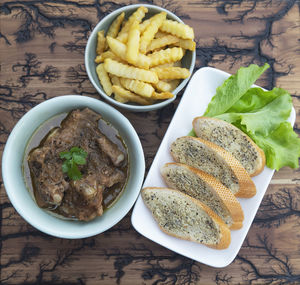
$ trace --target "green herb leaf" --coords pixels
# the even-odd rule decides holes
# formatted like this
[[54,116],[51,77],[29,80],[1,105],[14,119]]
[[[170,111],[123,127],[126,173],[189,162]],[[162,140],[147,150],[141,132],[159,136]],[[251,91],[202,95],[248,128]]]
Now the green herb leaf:
[[86,163],[87,152],[82,149],[78,147],[73,147],[68,151],[64,151],[59,154],[61,159],[65,159],[65,160],[62,165],[62,169],[63,173],[67,173],[69,178],[72,180],[77,180],[81,179],[82,175],[77,165],[85,165]]
[[60,153],[60,158],[63,159],[68,159],[68,160],[72,158],[72,154],[68,151],[65,151]]
[[70,169],[69,167],[68,174],[69,178],[75,181],[76,180],[80,180],[82,177],[82,175],[80,171],[75,163],[72,163],[72,167]]
[[69,163],[70,165],[69,161],[65,160],[67,161],[64,161],[63,165],[62,163],[62,169],[63,173],[67,173],[70,167]]
[[75,163],[79,165],[83,165],[86,164],[86,160],[84,156],[82,154],[74,153],[73,154],[73,159]]

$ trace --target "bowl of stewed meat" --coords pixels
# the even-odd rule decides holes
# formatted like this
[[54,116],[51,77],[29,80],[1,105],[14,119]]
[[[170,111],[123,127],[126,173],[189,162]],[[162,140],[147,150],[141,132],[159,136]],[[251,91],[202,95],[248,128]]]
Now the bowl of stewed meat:
[[33,226],[46,233],[57,237],[68,238],[82,238],[91,236],[104,232],[120,221],[128,212],[133,205],[139,193],[144,177],[145,166],[143,150],[138,136],[129,121],[118,111],[105,103],[95,99],[82,96],[68,95],[54,98],[41,103],[24,115],[14,128],[7,141],[2,158],[2,174],[5,188],[9,198],[18,213]]

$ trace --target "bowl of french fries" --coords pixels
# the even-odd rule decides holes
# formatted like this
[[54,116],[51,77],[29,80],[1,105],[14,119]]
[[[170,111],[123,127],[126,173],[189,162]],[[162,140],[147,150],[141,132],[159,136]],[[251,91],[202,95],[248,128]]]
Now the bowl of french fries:
[[117,106],[132,111],[149,111],[161,108],[174,101],[178,92],[182,90],[187,83],[194,69],[196,55],[195,51],[196,47],[193,28],[183,23],[181,19],[171,12],[158,6],[143,4],[136,4],[123,7],[109,14],[98,23],[90,35],[85,52],[85,64],[88,77],[95,88],[104,99]]

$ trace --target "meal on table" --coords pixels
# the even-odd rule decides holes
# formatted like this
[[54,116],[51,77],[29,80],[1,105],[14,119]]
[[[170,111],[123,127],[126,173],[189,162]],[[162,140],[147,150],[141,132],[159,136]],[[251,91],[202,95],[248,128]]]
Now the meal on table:
[[294,168],[299,168],[300,140],[288,121],[292,108],[291,96],[286,90],[274,87],[270,92],[252,85],[269,66],[268,63],[261,67],[253,64],[246,68],[240,68],[235,75],[230,76],[223,84],[216,89],[216,94],[211,100],[204,114],[193,119],[192,125],[193,129],[187,136],[179,137],[170,144],[170,152],[175,162],[166,163],[161,169],[161,174],[167,187],[147,187],[142,190],[142,197],[145,204],[149,209],[159,226],[165,233],[179,238],[197,242],[216,249],[224,249],[229,247],[231,237],[230,230],[242,229],[244,217],[243,210],[237,198],[252,198],[256,193],[256,187],[251,178],[261,173],[265,166],[278,170],[285,165]]
[[185,54],[186,50],[194,51],[196,46],[194,40],[194,32],[192,28],[185,24],[175,21],[167,19],[166,12],[158,13],[143,21],[148,11],[147,7],[141,6],[126,21],[124,11],[113,21],[106,34],[104,30],[99,31],[97,41],[95,62],[98,64],[96,68],[97,75],[105,93],[109,96],[114,96],[114,99],[122,103],[133,102],[142,105],[149,105],[161,100],[173,97],[172,91],[178,86],[181,80],[190,77],[189,69],[181,67],[181,60]]
[[59,217],[85,221],[89,221],[102,214],[120,195],[126,183],[128,175],[128,160],[126,146],[116,130],[102,119],[101,115],[85,107],[82,111],[78,109],[70,112],[58,127],[52,128],[44,138],[40,138],[40,145],[30,151],[27,157],[30,173],[32,188],[35,200],[38,206],[45,209]]

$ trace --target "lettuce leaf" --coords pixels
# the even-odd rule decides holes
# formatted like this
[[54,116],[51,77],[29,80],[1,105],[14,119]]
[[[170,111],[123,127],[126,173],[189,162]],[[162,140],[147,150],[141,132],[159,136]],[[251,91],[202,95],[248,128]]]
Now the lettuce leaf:
[[[240,129],[255,141],[258,146],[262,148],[266,156],[266,163],[268,167],[278,170],[284,166],[289,166],[292,168],[298,168],[299,164],[298,160],[300,156],[300,140],[294,131],[290,123],[286,122],[290,114],[292,107],[292,102],[290,94],[286,90],[279,88],[274,88],[270,91],[265,91],[260,88],[250,88],[255,81],[269,66],[266,63],[262,68],[255,65],[240,68],[236,74],[230,77],[216,90],[216,94],[210,102],[204,115],[218,118],[233,124]],[[195,135],[192,131],[189,135]]]
[[298,159],[300,155],[300,140],[289,122],[282,122],[276,130],[272,132],[269,136],[265,137],[261,135],[257,135],[252,137],[258,146],[263,149],[266,156],[266,163],[268,167],[274,169],[278,170],[284,166],[288,166],[292,168],[299,168],[299,163]]
[[234,123],[238,122],[246,127],[246,131],[252,135],[261,134],[259,135],[267,136],[279,126],[283,122],[287,120],[291,112],[292,104],[291,96],[287,92],[284,94],[279,96],[272,101],[261,108],[251,112],[241,113],[226,113],[215,117],[224,120],[230,123]]
[[238,70],[236,74],[229,77],[222,85],[217,88],[216,93],[209,104],[204,116],[210,116],[210,117],[225,113],[225,112],[241,98],[260,76],[269,66],[267,63],[264,66],[260,67],[258,65],[252,64],[247,67],[242,67]]
[[196,137],[197,136],[193,128],[187,135],[188,136]]
[[228,114],[229,113],[252,112],[263,107],[267,104],[274,100],[277,97],[281,95],[288,94],[289,94],[287,91],[281,88],[276,88],[276,87],[269,91],[265,91],[262,89],[258,87],[254,87],[249,89],[232,107],[227,110]]

